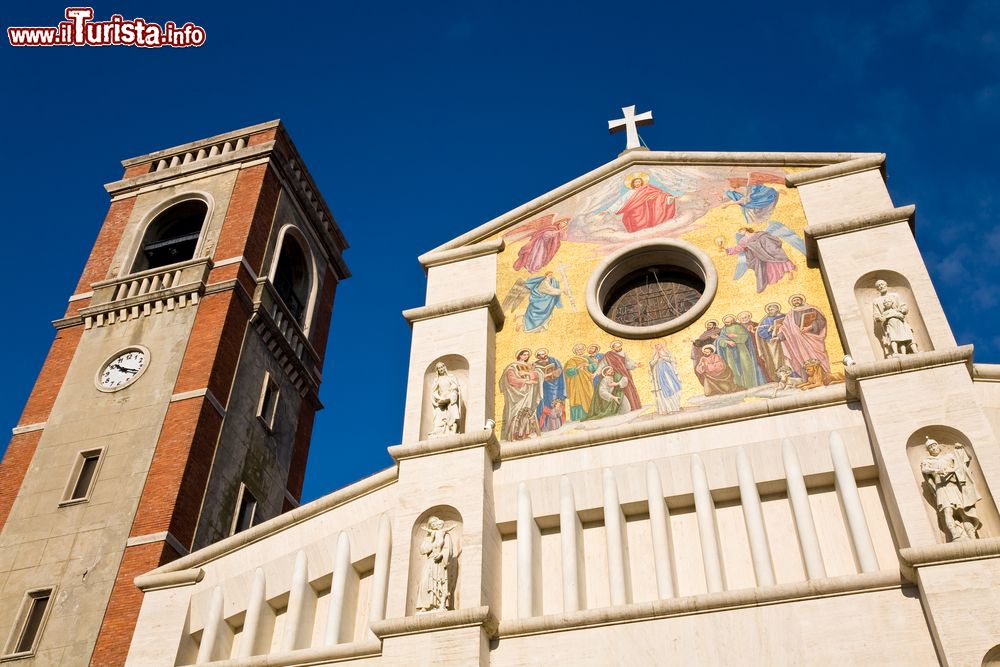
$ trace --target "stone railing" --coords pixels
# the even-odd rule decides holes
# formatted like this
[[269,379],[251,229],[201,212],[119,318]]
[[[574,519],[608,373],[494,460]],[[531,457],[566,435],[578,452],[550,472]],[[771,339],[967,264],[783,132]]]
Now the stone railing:
[[[251,528],[137,578],[134,582],[147,594],[146,603],[160,621],[174,629],[156,642],[136,641],[126,664],[153,667],[211,664],[223,667],[327,664],[338,660],[380,655],[382,643],[369,629],[386,618],[392,543],[392,508],[397,504],[397,469],[391,468],[316,501]],[[140,638],[148,628],[140,627]]]
[[90,306],[80,311],[87,328],[108,325],[127,320],[197,304],[211,266],[210,258],[198,258],[168,266],[135,273],[122,277],[93,284],[94,294]]
[[247,146],[250,134],[249,132],[244,136],[225,140],[218,143],[205,146],[185,152],[179,152],[172,155],[166,155],[155,161],[151,166],[150,173],[161,171],[173,167],[190,163],[228,153],[241,150]]
[[[270,281],[261,278],[258,282],[254,297],[254,306],[257,313],[256,322],[266,343],[276,352],[283,352],[293,366],[299,366],[309,378],[310,383],[318,385],[319,367],[319,356],[308,341],[308,337],[294,316],[277,293]],[[292,368],[289,374],[298,386],[303,379]]]

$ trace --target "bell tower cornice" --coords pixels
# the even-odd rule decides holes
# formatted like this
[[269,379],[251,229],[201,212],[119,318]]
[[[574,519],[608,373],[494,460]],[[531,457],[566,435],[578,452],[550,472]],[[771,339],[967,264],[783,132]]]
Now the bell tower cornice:
[[248,167],[266,162],[272,165],[279,180],[294,201],[297,209],[303,214],[338,273],[338,279],[348,278],[350,273],[341,256],[348,244],[326,202],[280,120],[278,119],[124,160],[125,178],[105,185],[106,191],[116,200],[210,174]]

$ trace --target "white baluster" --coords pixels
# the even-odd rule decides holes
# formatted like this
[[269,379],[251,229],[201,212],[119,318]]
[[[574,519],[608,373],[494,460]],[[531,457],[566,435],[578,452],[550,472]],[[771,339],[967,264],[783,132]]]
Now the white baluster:
[[195,155],[192,151],[184,154],[182,164],[188,164],[195,160]]
[[603,504],[608,561],[609,587],[611,605],[626,605],[630,600],[628,570],[628,556],[624,516],[620,505],[616,481],[613,471],[609,469],[603,469]]
[[282,651],[290,651],[308,646],[312,631],[316,602],[316,595],[308,580],[308,563],[305,551],[299,550],[296,555],[286,615],[286,624],[281,646]]
[[835,485],[845,512],[855,553],[862,572],[874,572],[880,569],[859,495],[853,469],[851,465],[846,447],[839,433],[831,432],[829,441],[830,449],[835,475]]
[[541,585],[541,571],[539,566],[540,534],[539,528],[533,518],[530,493],[526,484],[522,482],[518,489],[517,537],[517,566],[518,618],[528,618],[540,613]]
[[651,461],[647,464],[647,498],[652,536],[654,563],[657,579],[657,585],[658,597],[662,599],[674,597],[674,589],[672,569],[671,545],[669,527],[669,510],[666,505],[659,471],[655,463]]
[[195,160],[199,160],[203,159],[207,156],[207,152],[205,148],[200,148],[197,153]]
[[165,169],[169,167],[167,160],[163,159],[157,161],[154,171],[159,171]]
[[352,576],[356,582],[357,575],[352,566],[350,541],[346,532],[341,531],[339,535],[331,587],[329,609],[324,642],[326,646],[331,646],[342,642],[345,631],[344,625],[348,584]]
[[691,462],[692,480],[699,533],[708,592],[720,592],[725,590],[725,579],[719,549],[716,527],[714,502],[710,490],[704,465],[698,455],[692,455]]
[[789,440],[785,439],[782,444],[782,457],[785,471],[788,496],[792,508],[808,579],[824,578],[826,574],[820,547],[810,506],[808,494],[795,448]]
[[740,498],[750,545],[751,553],[757,586],[771,586],[776,584],[760,498],[749,458],[743,448],[738,448],[736,461],[740,492]]
[[235,148],[235,150],[240,150],[246,147],[247,141],[246,137],[240,137],[237,141]]
[[175,155],[170,158],[170,162],[168,166],[173,167],[177,166],[180,162],[180,157],[177,155]]
[[563,612],[577,611],[585,607],[583,564],[582,524],[576,511],[573,488],[569,479],[564,474],[560,481],[560,525],[563,593]]
[[245,659],[257,655],[266,653],[269,647],[275,619],[274,611],[267,602],[266,595],[266,581],[265,574],[262,568],[258,567],[255,571],[248,599],[248,606],[245,618],[237,657]]
[[383,620],[385,616],[389,577],[389,569],[391,554],[391,523],[387,514],[380,516],[370,601],[369,620],[373,622]]
[[226,141],[223,146],[221,152],[224,154],[232,151],[233,149],[233,143],[230,141]]
[[209,152],[208,157],[213,157],[219,154],[220,154],[220,145],[216,144],[216,145],[211,146]]
[[216,587],[213,591],[197,657],[196,664],[203,664],[229,657],[225,654],[226,642],[232,638],[232,631],[224,619],[224,599],[222,587]]

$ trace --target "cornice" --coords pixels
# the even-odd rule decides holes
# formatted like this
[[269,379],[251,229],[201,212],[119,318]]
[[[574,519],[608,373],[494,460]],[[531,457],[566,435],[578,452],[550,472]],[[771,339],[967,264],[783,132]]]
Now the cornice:
[[676,616],[682,616],[726,609],[742,608],[898,588],[902,585],[899,572],[874,572],[763,587],[696,595],[534,617],[501,621],[498,631],[501,641],[505,638],[611,625]]
[[388,468],[309,503],[301,506],[225,539],[221,540],[179,559],[153,570],[150,575],[181,571],[201,566],[298,524],[395,483],[398,477],[398,466]]
[[897,356],[871,362],[861,363],[845,367],[845,375],[848,394],[853,398],[859,396],[859,384],[865,380],[945,366],[960,364],[966,365],[971,377],[973,373],[972,359],[974,348],[972,344],[941,350],[928,351],[909,355]]
[[435,248],[427,254],[453,249],[480,242],[496,233],[529,217],[539,210],[550,206],[570,197],[600,180],[628,169],[636,165],[648,164],[675,165],[744,165],[748,166],[805,167],[827,165],[837,165],[863,159],[883,163],[886,155],[879,153],[738,152],[627,151],[615,159],[500,216],[489,221],[466,233]]
[[495,637],[499,623],[488,605],[471,608],[416,615],[371,622],[371,630],[379,639],[436,631],[468,627],[482,626],[488,636]]
[[502,252],[505,248],[505,241],[501,238],[447,250],[431,251],[419,256],[418,260],[425,269],[437,266]]
[[505,320],[505,316],[500,304],[494,292],[467,297],[450,301],[437,303],[402,311],[402,315],[412,326],[414,322],[441,317],[478,309],[487,308],[497,330],[501,329]]
[[887,155],[883,153],[879,154],[870,154],[838,163],[787,175],[785,180],[787,187],[793,188],[809,184],[875,169],[883,169]]
[[257,133],[277,127],[281,124],[280,118],[269,121],[195,141],[127,159],[121,161],[121,165],[126,168],[146,162],[151,162],[205,147]]
[[387,447],[389,453],[396,462],[411,458],[415,458],[480,447],[484,446],[492,462],[498,458],[500,447],[493,430],[481,429],[470,433],[426,439],[412,444],[404,444]]
[[655,418],[649,420],[589,431],[580,431],[543,438],[535,438],[513,442],[502,442],[500,446],[500,460],[521,458],[669,433],[730,423],[787,413],[848,403],[849,397],[844,385],[832,385],[827,387],[807,390],[798,395],[752,402],[697,412],[682,412]]
[[815,263],[818,259],[818,240],[821,239],[899,223],[908,223],[912,232],[915,221],[915,205],[907,205],[854,217],[839,219],[823,223],[808,225],[805,230],[805,239],[808,262]]
[[899,559],[903,575],[909,580],[916,582],[916,570],[922,567],[957,562],[1000,557],[1000,538],[993,537],[916,547],[906,547],[899,550]]

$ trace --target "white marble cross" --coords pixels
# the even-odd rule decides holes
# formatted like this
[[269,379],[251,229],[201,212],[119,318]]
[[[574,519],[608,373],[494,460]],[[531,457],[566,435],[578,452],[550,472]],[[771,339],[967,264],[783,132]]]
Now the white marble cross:
[[640,147],[640,143],[637,131],[638,125],[647,125],[653,123],[653,118],[651,110],[635,116],[635,105],[623,107],[622,111],[624,115],[623,119],[612,120],[608,121],[609,132],[613,134],[624,128],[626,132],[627,141],[626,146],[626,150]]

